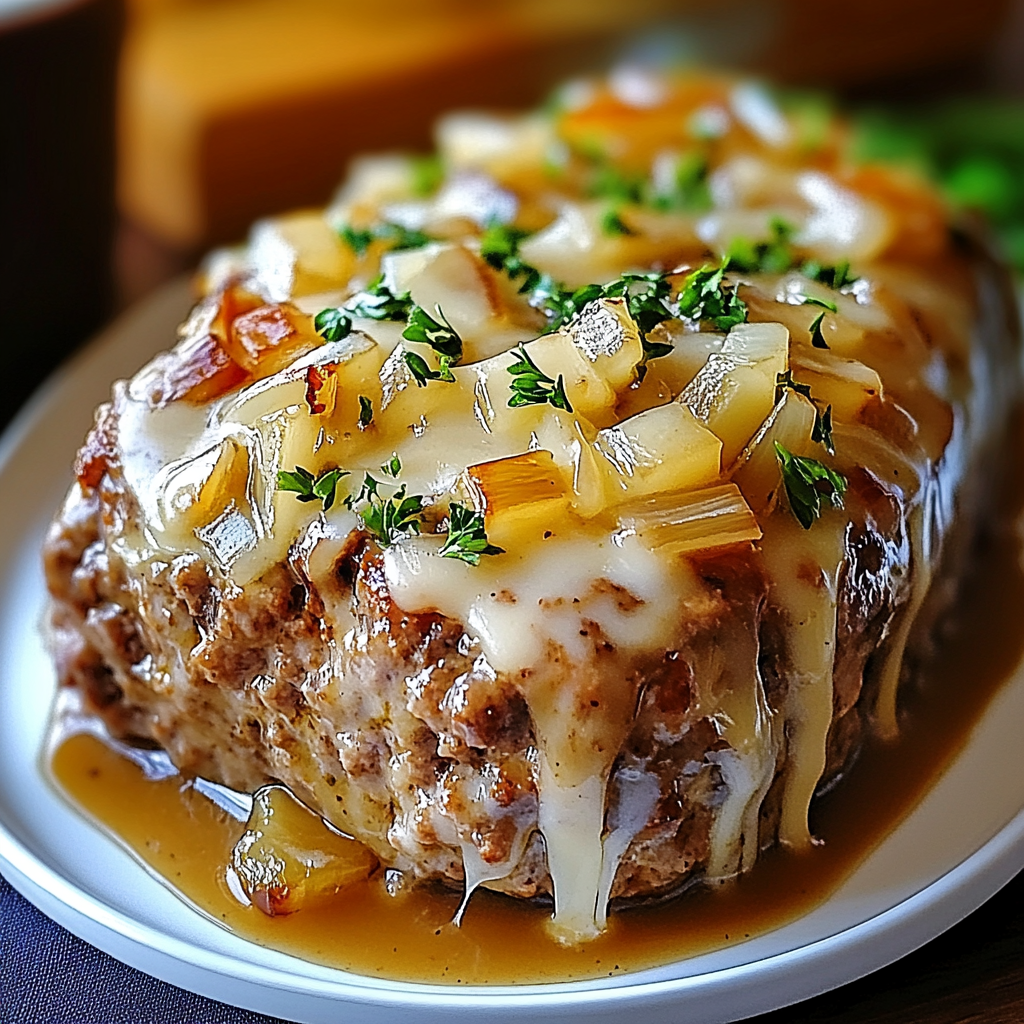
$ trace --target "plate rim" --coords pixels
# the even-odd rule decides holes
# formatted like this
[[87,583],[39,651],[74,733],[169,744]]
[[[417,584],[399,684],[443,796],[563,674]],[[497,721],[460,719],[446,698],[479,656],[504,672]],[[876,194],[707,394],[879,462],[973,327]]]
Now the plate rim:
[[[340,980],[312,979],[197,947],[113,909],[45,864],[10,834],[0,819],[0,863],[8,880],[24,897],[64,927],[129,965],[175,985],[178,974],[173,965],[197,971],[204,982],[212,975],[255,983],[258,989],[325,999],[337,1008],[339,997],[389,1008],[421,1010],[431,1005],[464,1015],[491,1009],[501,999],[504,1011],[526,1009],[616,1011],[626,1003],[641,1001],[648,1011],[683,1009],[677,997],[685,994],[687,1003],[731,995],[719,1012],[700,1018],[710,1023],[743,1019],[747,999],[734,1000],[752,981],[763,987],[764,975],[794,974],[800,984],[782,1000],[757,1001],[748,1012],[759,1013],[791,1005],[857,979],[907,955],[960,921],[1008,883],[1021,870],[1018,856],[1024,841],[1024,808],[979,849],[922,890],[861,923],[799,947],[764,959],[683,978],[628,983],[629,974],[614,980],[627,983],[580,991],[566,985],[448,987],[364,978],[339,971]],[[834,967],[844,954],[865,953],[854,971]],[[224,999],[204,984],[194,989],[214,999]],[[932,914],[938,906],[942,911],[942,925],[937,931]],[[80,918],[101,929],[99,939],[88,925],[82,928]],[[264,1005],[242,1003],[249,1008],[266,1012]],[[130,943],[127,952],[118,939]]]

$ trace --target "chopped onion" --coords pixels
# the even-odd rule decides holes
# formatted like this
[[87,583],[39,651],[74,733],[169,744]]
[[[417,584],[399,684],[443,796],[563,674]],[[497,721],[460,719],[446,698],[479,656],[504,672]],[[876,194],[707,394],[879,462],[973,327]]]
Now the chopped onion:
[[680,398],[704,424],[723,441],[722,459],[726,466],[736,457],[772,409],[777,377],[788,365],[789,332],[783,325],[776,323],[741,324],[729,332],[720,352],[712,352],[704,366],[682,392]]
[[232,437],[226,437],[219,443],[195,457],[170,466],[160,490],[159,504],[164,530],[189,531],[208,524],[223,512],[233,500],[244,501],[249,473],[249,460],[247,448]]
[[621,530],[628,534],[635,534],[650,547],[674,553],[697,551],[759,540],[762,534],[754,514],[736,485],[730,483],[696,491],[665,493],[623,506],[618,511],[618,519]]
[[748,445],[737,459],[730,472],[731,478],[739,487],[752,508],[760,513],[769,508],[777,494],[782,482],[775,447],[776,442],[799,454],[808,454],[811,435],[815,420],[815,408],[803,395],[787,391]]
[[606,458],[613,472],[612,494],[617,490],[633,497],[659,491],[699,487],[718,479],[721,471],[722,443],[717,436],[700,422],[684,403],[671,402],[638,414],[598,433],[597,448]]
[[462,479],[463,487],[475,510],[484,514],[489,525],[496,519],[525,514],[533,515],[539,510],[545,515],[551,514],[554,508],[566,505],[569,497],[568,487],[550,452],[545,450],[535,450],[518,455],[470,466],[466,470]]
[[257,222],[250,235],[249,262],[260,291],[272,302],[282,302],[300,296],[344,287],[355,268],[355,255],[344,245],[321,213],[303,212]]

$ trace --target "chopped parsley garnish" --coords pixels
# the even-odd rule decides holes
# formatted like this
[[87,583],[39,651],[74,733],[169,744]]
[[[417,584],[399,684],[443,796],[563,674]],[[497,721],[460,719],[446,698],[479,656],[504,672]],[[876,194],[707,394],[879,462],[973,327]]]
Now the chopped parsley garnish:
[[824,412],[821,411],[820,404],[812,395],[810,385],[799,382],[793,379],[791,370],[787,370],[783,373],[777,374],[776,381],[775,400],[777,404],[787,390],[801,395],[809,400],[815,408],[815,421],[812,428],[811,439],[825,448],[833,456],[835,452],[832,436],[832,405],[827,405]]
[[594,198],[605,198],[627,203],[641,203],[645,185],[644,179],[639,176],[630,175],[601,158],[593,170],[586,188],[587,194]]
[[[366,473],[359,492],[345,500],[345,504],[356,512],[366,529],[377,541],[381,547],[388,547],[404,535],[420,532],[424,497],[420,495],[406,495],[406,485],[401,486],[391,495],[386,497],[380,494],[381,483]],[[363,508],[356,509],[361,503]]]
[[838,312],[838,307],[834,302],[814,296],[804,295],[800,297],[802,305],[814,305],[833,313]]
[[783,395],[787,390],[792,391],[805,397],[813,401],[811,394],[811,390],[810,385],[798,382],[793,379],[791,370],[787,369],[785,372],[777,374],[776,378],[775,399],[776,404],[780,401]]
[[637,368],[638,374],[638,380],[642,381],[646,375],[647,369],[647,364],[650,360],[667,356],[674,351],[674,346],[668,343],[648,341],[646,337],[642,337],[641,340],[643,352],[643,359],[641,363]]
[[771,236],[768,241],[753,242],[742,238],[735,238],[728,248],[728,258],[731,266],[740,271],[751,273],[781,274],[791,269],[795,261],[792,244],[793,227],[781,218],[774,217],[769,224]]
[[712,203],[708,182],[709,165],[706,157],[698,151],[694,150],[681,155],[676,161],[671,184],[671,191],[654,193],[650,198],[650,205],[657,210],[678,210],[692,212],[699,212],[709,209]]
[[444,168],[439,156],[431,154],[410,157],[409,164],[413,192],[418,197],[427,197],[434,194],[444,178]]
[[373,231],[369,229],[358,229],[348,225],[344,225],[338,231],[341,240],[348,245],[358,257],[363,257],[374,239]]
[[546,329],[550,332],[556,330],[575,315],[579,308],[574,301],[575,292],[561,286],[547,273],[538,276],[537,282],[530,291],[530,304],[544,313],[550,319]]
[[[849,263],[844,261],[833,266],[825,265],[814,259],[798,261],[792,244],[794,232],[793,226],[780,217],[774,217],[769,224],[771,236],[768,241],[753,242],[744,238],[736,238],[731,242],[727,254],[732,267],[743,272],[780,274],[795,269],[804,276],[837,291],[858,279],[850,273]],[[815,303],[835,311],[832,305],[825,305],[827,301],[805,296],[805,301]]]
[[348,301],[344,308],[351,316],[384,321],[398,321],[406,319],[413,305],[408,292],[396,295],[384,284],[383,275],[379,275],[361,292]]
[[858,278],[850,273],[850,266],[847,260],[833,266],[825,265],[815,260],[807,260],[799,268],[802,275],[810,279],[826,285],[834,290],[838,290],[849,284],[854,283]]
[[435,320],[421,307],[413,305],[409,313],[409,322],[402,335],[408,341],[429,345],[438,355],[447,357],[450,365],[456,363],[461,359],[463,352],[463,341],[447,320],[439,307],[434,307],[439,318]]
[[377,320],[405,320],[413,304],[407,292],[397,296],[383,283],[383,275],[379,275],[361,292],[351,298],[342,308],[326,308],[316,315],[314,322],[315,330],[328,341],[340,341],[351,333],[353,317]]
[[510,279],[515,282],[521,281],[520,292],[530,292],[536,288],[541,278],[539,271],[523,261],[519,254],[519,244],[530,233],[511,225],[492,223],[485,230],[480,240],[480,255],[492,267],[507,274]]
[[438,380],[449,383],[455,383],[455,378],[450,369],[452,361],[446,356],[440,356],[439,361],[439,370],[432,370],[424,359],[415,353],[406,351],[403,356],[406,365],[416,381],[418,387],[426,387],[429,381]]
[[843,497],[848,485],[846,478],[832,470],[819,461],[793,454],[779,442],[774,443],[789,504],[794,515],[804,529],[809,529],[821,514],[823,501],[838,509],[844,508]]
[[603,233],[610,236],[629,236],[635,233],[622,219],[619,209],[615,206],[610,206],[602,215],[600,221],[600,226]]
[[314,319],[315,330],[328,342],[339,341],[348,336],[352,327],[352,322],[350,318],[341,308],[328,308],[319,312]]
[[828,404],[823,414],[816,404],[816,416],[811,435],[813,441],[822,445],[832,456],[836,453],[832,436],[832,405]]
[[638,325],[644,349],[644,360],[638,369],[640,380],[645,375],[647,360],[668,355],[672,350],[672,345],[647,341],[647,335],[653,328],[673,315],[666,303],[670,296],[671,288],[665,276],[657,273],[627,273],[607,285],[589,284],[573,290],[561,286],[549,275],[543,274],[522,261],[518,251],[519,242],[526,234],[519,229],[505,225],[491,225],[481,238],[481,255],[491,266],[503,270],[514,280],[523,279],[520,292],[530,292],[530,304],[541,310],[548,319],[547,331],[554,332],[571,320],[589,303],[601,298],[626,297],[630,315]]
[[366,396],[359,395],[358,399],[360,410],[358,421],[360,429],[366,429],[372,422],[374,413],[371,399]]
[[294,493],[299,501],[306,502],[320,500],[325,512],[334,505],[338,481],[343,477],[349,475],[347,471],[343,471],[337,468],[325,470],[315,477],[311,472],[298,465],[294,471],[280,470],[277,475],[277,489]]
[[[543,312],[548,319],[547,332],[557,330],[579,313],[588,303],[603,297],[628,296],[631,315],[644,336],[655,326],[672,315],[662,301],[668,297],[670,289],[663,276],[656,273],[626,274],[607,285],[589,284],[573,290],[563,287],[549,275],[541,273],[521,259],[518,250],[519,243],[526,233],[509,225],[491,225],[481,238],[481,256],[492,266],[505,272],[514,282],[522,279],[521,292],[528,292],[531,305]],[[648,359],[671,352],[671,346],[653,345]]]
[[508,402],[509,407],[514,408],[539,404],[548,404],[571,413],[572,408],[565,393],[563,378],[560,374],[556,381],[543,373],[529,357],[521,344],[518,349],[518,359],[506,369],[513,378],[510,386],[512,394]]
[[809,330],[812,346],[817,348],[828,349],[829,347],[823,335],[822,326],[826,313],[824,310],[818,314],[809,326]]
[[649,341],[647,335],[662,322],[671,318],[672,314],[666,304],[670,296],[671,286],[664,276],[654,272],[646,273],[626,273],[600,290],[600,297],[608,298],[621,296],[626,299],[629,313],[639,329],[643,350],[643,360],[637,368],[639,381],[644,379],[649,360],[666,356],[674,350],[671,344]]
[[483,515],[453,501],[450,505],[448,535],[439,552],[444,557],[456,558],[474,566],[478,565],[482,555],[494,555],[504,553],[504,549],[489,543],[486,535]]
[[349,225],[342,226],[338,232],[340,237],[353,251],[359,257],[364,257],[373,241],[383,241],[389,250],[399,250],[422,247],[428,244],[432,239],[421,231],[390,222],[382,222],[363,229],[355,228]]
[[726,284],[723,277],[730,266],[730,257],[725,257],[717,268],[708,264],[687,276],[678,300],[679,314],[693,320],[712,323],[718,330],[727,331],[732,327],[746,321],[748,312],[746,305],[739,296],[736,287]]
[[400,459],[396,452],[392,456],[388,462],[381,465],[381,471],[386,475],[396,480],[401,471],[402,467]]
[[670,297],[671,286],[665,277],[655,272],[648,273],[625,273],[618,279],[600,289],[598,297],[610,298],[625,297],[630,315],[637,325],[641,333],[646,335],[658,325],[673,315],[665,304]]

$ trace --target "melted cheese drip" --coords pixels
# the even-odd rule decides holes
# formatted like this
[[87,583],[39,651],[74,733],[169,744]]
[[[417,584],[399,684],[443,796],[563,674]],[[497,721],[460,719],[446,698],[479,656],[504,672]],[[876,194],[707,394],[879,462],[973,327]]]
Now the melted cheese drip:
[[602,839],[607,779],[593,774],[575,786],[566,784],[552,765],[551,756],[542,750],[538,786],[541,796],[539,806],[538,823],[545,840],[548,864],[554,890],[555,910],[549,926],[551,934],[560,942],[572,944],[594,938],[599,934],[597,902],[601,884],[603,857]]
[[647,824],[656,808],[660,797],[660,784],[656,776],[635,768],[625,767],[616,774],[614,784],[617,790],[617,799],[608,821],[609,830],[602,843],[602,862],[595,909],[595,924],[600,932],[606,926],[609,900],[617,871],[631,843]]
[[835,653],[838,577],[844,555],[845,517],[828,511],[814,528],[805,532],[791,516],[775,515],[766,522],[763,550],[773,584],[772,599],[781,608],[788,621],[790,662],[789,687],[785,702],[787,749],[786,779],[779,832],[780,841],[798,848],[812,844],[808,821],[809,806],[825,766],[827,737],[832,718],[833,696],[832,676]]
[[897,692],[903,666],[903,658],[912,628],[930,587],[934,554],[931,550],[929,522],[931,517],[927,496],[932,493],[930,487],[926,492],[926,500],[911,511],[908,517],[911,552],[912,586],[910,597],[901,611],[899,622],[889,638],[885,658],[880,671],[879,689],[874,712],[877,730],[883,738],[891,740],[898,734],[897,715]]
[[[632,537],[614,539],[597,528],[580,528],[569,537],[554,535],[537,551],[512,552],[500,563],[483,561],[476,567],[438,556],[438,540],[423,537],[386,549],[384,562],[389,591],[400,606],[410,611],[437,611],[466,623],[473,630],[491,667],[517,675],[532,712],[540,758],[539,827],[545,839],[555,898],[552,932],[563,942],[577,942],[597,934],[611,882],[604,880],[605,850],[603,834],[609,772],[630,724],[635,695],[615,670],[603,673],[594,664],[594,640],[602,636],[624,652],[671,646],[680,595],[691,593],[695,584],[684,565],[660,559]],[[630,596],[626,602],[618,591],[594,584],[602,580]],[[575,667],[568,679],[561,666],[565,662]]]

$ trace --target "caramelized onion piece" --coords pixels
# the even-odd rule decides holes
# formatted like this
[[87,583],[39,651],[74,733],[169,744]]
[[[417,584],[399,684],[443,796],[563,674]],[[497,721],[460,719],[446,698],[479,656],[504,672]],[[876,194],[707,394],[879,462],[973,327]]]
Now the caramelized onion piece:
[[256,378],[270,375],[290,364],[299,356],[321,344],[322,340],[311,328],[309,317],[289,303],[260,306],[234,319],[230,326],[227,347],[234,359]]
[[157,407],[176,401],[183,400],[196,405],[204,405],[244,384],[249,378],[247,371],[234,360],[225,349],[221,340],[210,332],[184,341],[177,351],[175,360],[169,362],[150,398]]
[[712,352],[704,366],[680,395],[680,400],[690,407],[696,417],[723,441],[722,462],[727,465],[739,454],[772,409],[777,378],[788,366],[789,331],[782,325],[777,323],[745,323],[733,328],[727,336],[720,352]]
[[476,511],[484,514],[488,538],[500,546],[514,543],[514,536],[525,532],[537,533],[566,512],[571,496],[569,488],[551,453],[543,449],[468,467],[462,478],[462,487]]
[[761,538],[761,530],[753,513],[735,484],[730,483],[696,491],[660,494],[621,507],[617,512],[621,530],[636,535],[652,548],[671,553],[682,553],[756,541]]
[[687,405],[680,402],[671,402],[642,412],[598,433],[597,448],[606,458],[612,471],[612,491],[619,490],[630,496],[699,487],[717,480],[721,471],[722,441],[696,418]]
[[256,793],[247,827],[232,852],[232,866],[246,895],[263,912],[272,916],[288,914],[329,898],[345,887],[367,878],[378,865],[375,856],[362,844],[335,831],[282,786],[267,786]]

